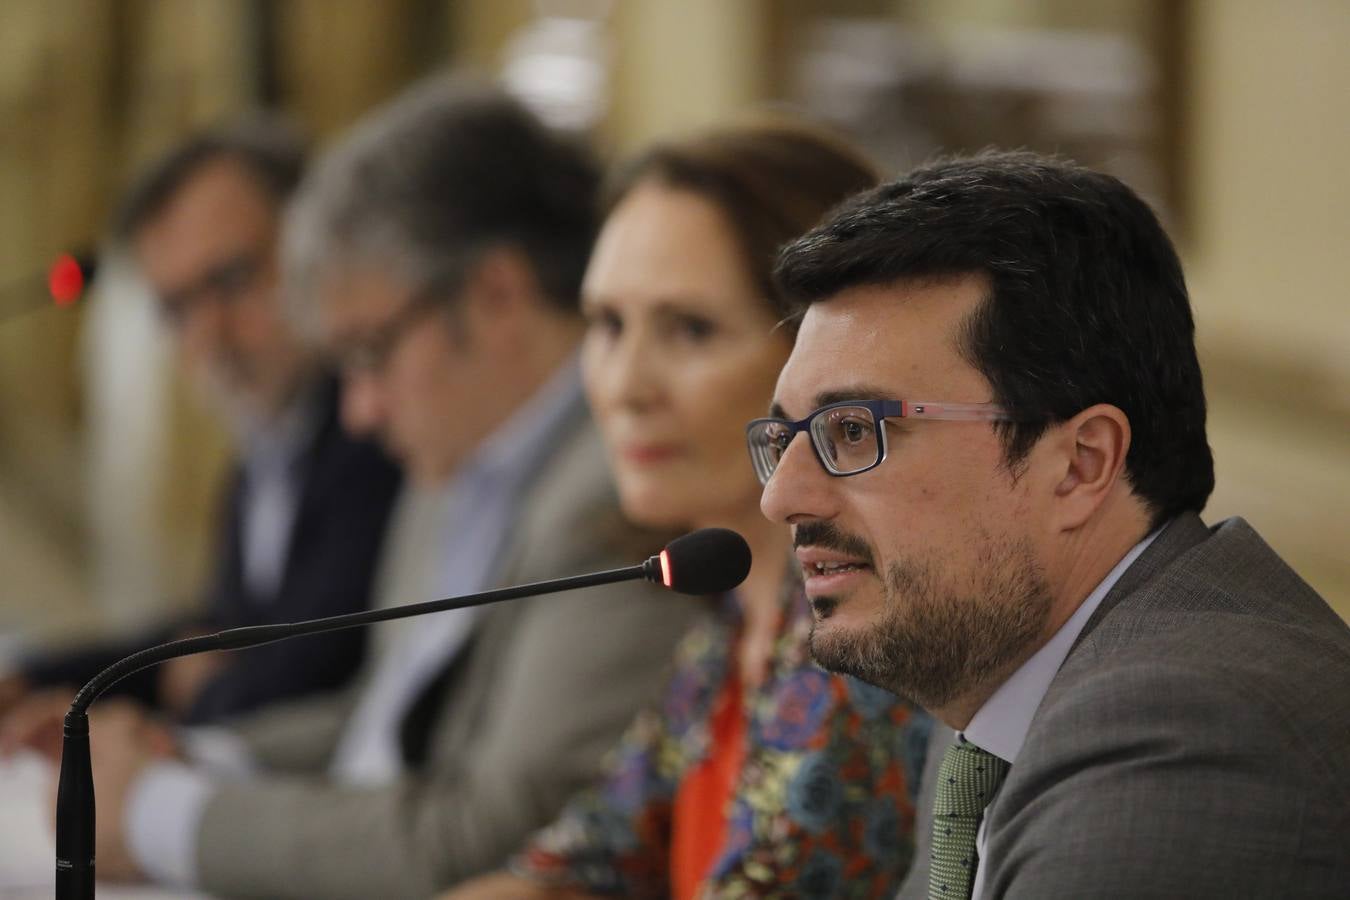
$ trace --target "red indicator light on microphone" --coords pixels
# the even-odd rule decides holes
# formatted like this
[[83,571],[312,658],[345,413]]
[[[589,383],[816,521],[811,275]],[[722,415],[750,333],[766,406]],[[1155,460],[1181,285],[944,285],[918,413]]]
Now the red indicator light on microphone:
[[665,587],[671,587],[673,582],[668,550],[662,550],[659,556],[660,560],[662,575],[662,581]]
[[82,295],[85,285],[85,277],[79,262],[71,254],[62,254],[53,264],[48,274],[48,287],[53,300],[59,306],[69,306],[76,302]]

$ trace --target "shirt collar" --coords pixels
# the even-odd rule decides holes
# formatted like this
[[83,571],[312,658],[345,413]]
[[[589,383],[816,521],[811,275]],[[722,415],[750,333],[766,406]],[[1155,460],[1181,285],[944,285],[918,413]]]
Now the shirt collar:
[[968,741],[1010,763],[1014,763],[1024,742],[1032,720],[1051,683],[1080,633],[1102,600],[1125,572],[1162,531],[1161,526],[1131,548],[1081,604],[1055,635],[1003,683],[976,713],[961,735]]
[[284,467],[299,459],[313,439],[321,424],[323,409],[321,390],[312,386],[303,390],[271,421],[251,427],[242,436],[242,451],[245,467],[250,470],[274,469]]
[[556,431],[571,418],[582,399],[579,357],[574,356],[565,363],[514,413],[482,442],[454,481],[481,481],[485,479],[510,485],[522,484],[534,470],[539,459],[551,446],[551,439]]

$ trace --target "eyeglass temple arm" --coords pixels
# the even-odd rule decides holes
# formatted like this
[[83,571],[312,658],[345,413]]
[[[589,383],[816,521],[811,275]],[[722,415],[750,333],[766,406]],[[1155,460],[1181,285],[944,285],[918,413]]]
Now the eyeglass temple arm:
[[898,413],[887,413],[906,418],[921,418],[952,421],[1007,421],[1010,417],[1005,409],[995,404],[985,403],[959,403],[916,401],[893,401],[900,409]]

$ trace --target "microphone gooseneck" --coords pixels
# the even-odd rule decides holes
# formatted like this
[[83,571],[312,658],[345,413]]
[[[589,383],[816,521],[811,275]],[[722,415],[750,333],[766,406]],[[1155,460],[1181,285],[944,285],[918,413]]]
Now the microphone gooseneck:
[[292,638],[427,614],[631,580],[647,580],[685,594],[718,594],[734,589],[749,573],[751,558],[749,547],[740,535],[727,529],[710,528],[684,535],[639,565],[451,598],[292,623],[242,627],[153,646],[118,661],[91,679],[75,696],[65,720],[56,820],[57,841],[56,882],[58,900],[88,900],[94,896],[94,793],[91,770],[87,709],[102,693],[122,679],[166,660],[202,652],[242,649]]

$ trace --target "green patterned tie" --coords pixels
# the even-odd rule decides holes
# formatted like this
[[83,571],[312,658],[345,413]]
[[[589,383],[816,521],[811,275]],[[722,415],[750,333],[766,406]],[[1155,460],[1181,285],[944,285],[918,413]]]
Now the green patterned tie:
[[929,900],[964,900],[971,896],[977,862],[976,853],[977,831],[986,805],[997,790],[1009,768],[1009,763],[958,737],[958,742],[947,749],[940,767],[933,813],[933,830],[929,888]]

